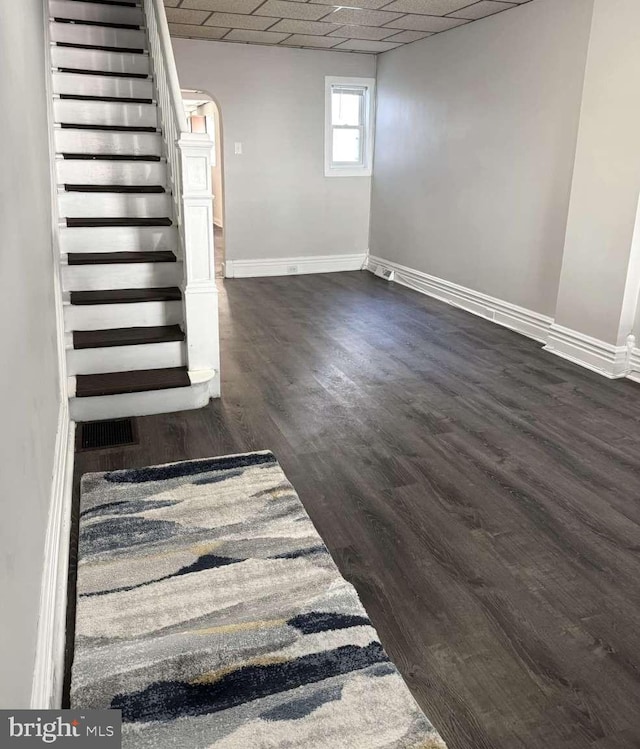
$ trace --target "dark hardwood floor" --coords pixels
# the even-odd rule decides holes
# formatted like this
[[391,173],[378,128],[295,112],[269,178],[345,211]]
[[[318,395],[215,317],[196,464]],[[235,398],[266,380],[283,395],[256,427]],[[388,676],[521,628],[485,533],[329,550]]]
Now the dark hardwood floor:
[[139,419],[139,446],[77,454],[76,474],[268,448],[274,451],[346,578],[354,583],[386,647],[417,698],[452,749],[638,749],[640,737],[640,387],[628,381],[609,381],[542,351],[539,344],[482,319],[364,273],[226,281],[221,287],[223,398],[202,410]]

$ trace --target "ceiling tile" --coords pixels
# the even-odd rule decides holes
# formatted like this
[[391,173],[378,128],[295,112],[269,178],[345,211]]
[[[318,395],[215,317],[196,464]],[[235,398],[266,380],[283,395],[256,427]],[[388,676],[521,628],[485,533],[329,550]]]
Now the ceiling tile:
[[262,44],[277,44],[287,38],[288,34],[280,33],[276,33],[269,31],[259,31],[234,29],[225,37],[225,41],[244,42]]
[[199,25],[173,24],[169,24],[171,36],[182,37],[213,39],[221,39],[230,29],[203,26]]
[[369,52],[376,53],[388,51],[403,45],[396,43],[390,43],[382,41],[364,40],[348,40],[333,48],[333,49],[338,50],[350,51]]
[[466,23],[466,21],[459,19],[420,15],[405,15],[404,16],[388,24],[388,27],[410,30],[435,32],[435,33],[447,30],[456,26]]
[[400,14],[396,13],[388,13],[383,11],[354,9],[342,7],[326,18],[325,20],[343,25],[381,26],[398,18]]
[[180,8],[166,8],[166,12],[169,23],[200,24],[211,14],[207,11],[187,10]]
[[429,37],[433,33],[417,31],[403,31],[386,38],[386,41],[393,42],[410,43]]
[[327,15],[330,11],[329,7],[321,5],[313,5],[303,2],[289,2],[285,0],[268,0],[264,5],[260,6],[255,14],[280,18],[307,20],[317,20]]
[[283,41],[280,46],[296,46],[322,48],[330,48],[339,44],[341,40],[335,37],[294,34]]
[[238,13],[251,13],[262,4],[263,0],[183,0],[181,8],[214,11]]
[[385,10],[406,13],[424,14],[437,16],[441,16],[452,12],[469,5],[473,0],[396,0],[385,7]]
[[308,21],[292,20],[284,19],[270,28],[274,31],[299,34],[318,35],[325,35],[336,30],[340,27],[336,24]]
[[348,25],[341,28],[331,33],[331,36],[349,39],[374,40],[381,40],[396,32],[392,29],[383,27],[372,27]]
[[[348,7],[352,5],[362,9],[378,9],[390,2],[390,0],[353,0]],[[310,4],[318,4],[327,5],[335,7],[340,7],[338,2],[335,0],[311,0]]]
[[492,0],[482,0],[482,1],[453,13],[450,15],[453,17],[475,20],[492,15],[516,6],[512,3],[500,2],[495,2]]
[[206,21],[206,25],[232,28],[256,30],[264,30],[273,24],[275,19],[266,17],[261,17],[250,15],[223,13],[215,13]]
[[474,21],[524,4],[533,0],[347,0],[351,5],[338,5],[342,0],[164,0],[173,36],[263,44],[280,44],[291,47],[336,49],[344,51],[380,53]]

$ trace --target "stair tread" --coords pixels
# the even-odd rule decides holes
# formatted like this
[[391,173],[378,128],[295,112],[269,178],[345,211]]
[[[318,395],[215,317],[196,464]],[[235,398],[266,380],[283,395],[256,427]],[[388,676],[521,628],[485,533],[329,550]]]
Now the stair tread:
[[166,191],[162,185],[112,185],[90,184],[74,184],[64,183],[65,191],[70,192],[101,193],[129,193],[134,194],[141,193],[148,194],[165,193]]
[[132,126],[110,125],[87,124],[77,123],[69,123],[65,122],[60,124],[61,128],[66,129],[88,130],[114,132],[141,132],[154,133],[159,132],[156,126]]
[[185,341],[185,334],[178,324],[169,326],[141,327],[108,329],[104,330],[73,331],[73,349],[84,349],[149,344],[181,341]]
[[92,265],[115,264],[154,263],[176,262],[177,258],[173,252],[166,251],[128,252],[90,252],[84,253],[80,252],[68,253],[68,265]]
[[191,384],[186,366],[162,369],[142,370],[76,376],[76,397],[88,397],[138,392],[185,387],[189,387]]
[[120,97],[114,96],[104,96],[80,94],[65,94],[59,94],[59,98],[62,100],[85,101],[96,101],[114,103],[128,103],[153,104],[153,98],[137,97],[130,97],[124,96]]
[[103,45],[96,45],[65,42],[55,42],[56,46],[62,47],[112,52],[126,54],[145,54],[146,50],[142,48],[118,47]]
[[124,161],[149,161],[158,162],[162,161],[162,157],[158,155],[148,154],[97,154],[75,153],[61,153],[63,159],[76,160],[101,160]]
[[78,2],[87,2],[92,4],[109,5],[128,7],[140,7],[140,4],[136,2],[128,2],[125,0],[72,0]]
[[71,305],[85,305],[114,304],[163,301],[179,301],[182,297],[181,290],[177,287],[163,287],[159,288],[127,289],[84,291],[71,291],[70,296]]
[[142,73],[120,72],[86,69],[62,67],[57,67],[56,70],[61,73],[80,75],[106,76],[111,77],[127,78],[142,79],[148,79],[152,77],[148,74]]
[[169,217],[147,218],[126,217],[116,218],[79,218],[71,217],[65,219],[67,227],[71,228],[86,227],[114,227],[135,226],[139,227],[154,226],[172,226],[172,221]]
[[53,21],[57,23],[80,25],[84,25],[94,27],[98,27],[133,30],[140,30],[141,26],[138,24],[131,24],[100,21],[85,19],[80,19],[64,17],[53,17]]

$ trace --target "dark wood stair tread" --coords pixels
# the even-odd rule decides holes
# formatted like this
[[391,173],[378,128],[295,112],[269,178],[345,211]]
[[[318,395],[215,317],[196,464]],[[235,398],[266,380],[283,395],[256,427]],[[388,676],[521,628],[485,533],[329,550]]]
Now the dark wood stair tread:
[[186,387],[191,385],[187,368],[183,367],[108,373],[76,376],[76,397],[91,397]]
[[179,301],[182,297],[181,290],[177,287],[162,287],[160,288],[125,289],[84,291],[71,291],[70,296],[71,305],[90,305],[166,301]]
[[83,19],[79,19],[63,17],[54,17],[52,21],[59,23],[77,25],[84,25],[94,27],[114,28],[118,29],[137,30],[141,28],[139,24],[129,24]]
[[109,329],[105,330],[73,331],[73,349],[85,349],[160,343],[182,341],[186,340],[184,332],[177,324],[172,326],[140,327]]
[[165,188],[160,185],[111,185],[89,184],[64,184],[65,191],[70,192],[99,193],[130,193],[134,194],[139,193],[166,193]]
[[148,161],[159,162],[163,159],[160,155],[142,154],[98,154],[76,153],[62,153],[63,159],[74,160],[100,160],[123,161]]
[[124,0],[72,0],[78,2],[88,2],[94,4],[111,5],[129,7],[140,7],[140,3],[136,2]]
[[59,98],[62,100],[87,101],[95,101],[115,103],[129,103],[152,104],[154,99],[139,97],[127,97],[103,96],[79,94],[59,94]]
[[145,54],[145,50],[141,48],[118,47],[103,45],[96,45],[76,43],[66,42],[55,42],[56,46],[60,47],[84,49],[91,50],[111,52],[126,54]]
[[74,228],[87,227],[97,228],[102,227],[141,227],[172,226],[172,221],[168,217],[148,218],[125,217],[121,218],[66,218],[66,227],[76,227]]
[[117,264],[158,263],[174,263],[177,259],[175,255],[172,251],[157,251],[125,252],[73,252],[68,254],[68,265],[94,265]]
[[88,124],[80,123],[71,123],[65,122],[60,124],[60,128],[65,129],[90,130],[110,132],[137,132],[154,133],[159,132],[157,127],[149,126],[131,126],[109,125]]
[[[65,73],[85,75],[104,76],[127,78],[146,79],[152,77],[148,74],[141,73],[121,72],[108,71],[74,68],[62,67],[58,67],[57,71],[61,73]],[[76,0],[80,2],[84,0]]]

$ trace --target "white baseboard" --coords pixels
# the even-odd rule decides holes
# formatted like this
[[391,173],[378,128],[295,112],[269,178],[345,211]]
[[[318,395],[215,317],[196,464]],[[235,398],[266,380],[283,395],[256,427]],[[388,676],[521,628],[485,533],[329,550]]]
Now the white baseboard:
[[[630,376],[633,344],[622,346],[616,346],[553,323],[550,330],[545,350],[611,379],[616,379]],[[640,370],[640,359],[638,361]]]
[[225,278],[241,278],[292,275],[338,272],[362,270],[367,257],[365,253],[352,254],[264,259],[235,260],[225,259]]
[[379,257],[369,256],[365,268],[374,273],[379,266],[393,271],[395,282],[475,314],[541,342],[545,342],[550,328],[553,322],[552,318],[431,275]]
[[65,397],[60,406],[54,461],[54,466],[48,522],[45,543],[43,572],[34,673],[31,698],[31,709],[51,709],[60,707],[63,687],[67,597],[67,584],[72,495],[75,424],[70,421],[68,403]]
[[640,348],[636,348],[635,345],[631,350],[629,361],[629,371],[628,378],[636,382],[640,383]]

